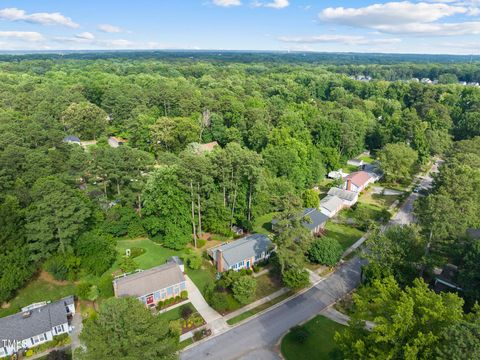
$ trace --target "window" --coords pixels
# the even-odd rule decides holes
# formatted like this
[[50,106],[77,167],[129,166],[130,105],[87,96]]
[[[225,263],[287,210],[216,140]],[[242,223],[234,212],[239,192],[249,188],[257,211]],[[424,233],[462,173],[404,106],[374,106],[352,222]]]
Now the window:
[[55,329],[56,334],[60,334],[64,332],[64,326],[62,325],[58,325],[60,326],[56,326]]
[[167,293],[168,295],[172,295],[173,293],[173,289],[174,288],[171,287],[167,288]]
[[182,282],[180,285],[180,289],[183,290],[187,289],[186,288],[186,286],[185,282]]
[[166,291],[164,290],[162,290],[161,294],[161,298],[164,299],[165,299],[166,295]]
[[175,286],[174,291],[175,295],[178,295],[180,290],[179,291],[179,286]]
[[43,342],[47,339],[46,338],[44,334],[41,334],[32,338],[31,339],[32,343],[35,345],[41,342]]
[[155,300],[159,300],[160,298],[160,292],[158,291],[154,293],[154,296]]

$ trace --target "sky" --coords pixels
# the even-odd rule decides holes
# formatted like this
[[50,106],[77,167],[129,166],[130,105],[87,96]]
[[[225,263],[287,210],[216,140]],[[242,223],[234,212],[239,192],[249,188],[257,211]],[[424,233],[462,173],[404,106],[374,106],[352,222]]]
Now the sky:
[[431,54],[480,54],[480,0],[369,1],[288,0],[82,0],[0,0],[0,50],[62,50],[137,49],[260,50],[342,52],[426,53]]

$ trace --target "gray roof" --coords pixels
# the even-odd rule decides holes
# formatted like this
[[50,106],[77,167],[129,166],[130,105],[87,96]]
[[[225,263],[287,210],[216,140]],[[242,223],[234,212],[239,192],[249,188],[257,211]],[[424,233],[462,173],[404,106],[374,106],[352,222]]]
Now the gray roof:
[[46,332],[51,331],[53,327],[63,324],[68,323],[66,306],[73,304],[74,300],[73,296],[69,296],[58,301],[44,305],[29,311],[30,316],[23,316],[24,312],[17,313],[0,319],[0,339],[4,339],[21,341]]
[[331,212],[335,212],[337,210],[341,207],[342,207],[343,203],[342,199],[336,196],[331,195],[327,195],[325,198],[321,199],[320,204],[320,206],[326,209]]
[[350,191],[342,189],[336,187],[333,187],[328,191],[328,195],[335,196],[336,196],[341,199],[347,201],[352,201],[357,197],[357,193]]
[[246,259],[261,255],[262,252],[266,252],[273,249],[273,245],[270,239],[266,235],[260,234],[253,234],[243,238],[220,246],[212,249],[210,253],[214,260],[216,261],[217,253],[218,248],[222,251],[225,264],[228,267],[232,266]]
[[315,229],[319,226],[325,224],[329,219],[329,217],[324,214],[317,209],[311,208],[305,208],[302,214],[302,218],[307,218],[310,220],[309,222],[305,221],[303,223],[304,226],[311,231]]
[[467,232],[468,236],[474,240],[479,239],[480,239],[480,229],[476,229],[470,228],[472,229],[468,229]]
[[63,141],[66,142],[76,142],[80,143],[80,139],[77,136],[71,135],[64,137]]
[[140,297],[185,281],[185,278],[178,264],[174,262],[168,262],[166,264],[133,274],[118,278],[113,281],[115,290],[115,294],[117,297],[128,296]]

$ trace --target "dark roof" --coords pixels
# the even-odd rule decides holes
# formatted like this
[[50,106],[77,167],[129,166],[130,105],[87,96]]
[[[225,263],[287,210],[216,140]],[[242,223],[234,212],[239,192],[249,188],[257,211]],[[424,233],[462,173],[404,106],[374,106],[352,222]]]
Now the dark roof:
[[166,264],[143,271],[115,279],[114,281],[115,295],[119,297],[124,296],[131,296],[140,297],[185,281],[185,278],[180,268],[176,262],[167,262]]
[[69,136],[64,137],[63,141],[66,142],[80,142],[80,138],[77,138],[79,137],[73,135],[69,135]]
[[273,249],[273,245],[270,239],[266,235],[260,234],[253,234],[243,238],[220,246],[215,248],[211,249],[210,253],[213,259],[216,261],[217,254],[217,250],[221,249],[224,261],[227,267],[229,267],[242,261],[262,254],[262,252],[267,252]]
[[474,240],[480,239],[480,229],[474,229],[472,228],[467,230],[467,235]]
[[303,210],[302,214],[302,218],[306,218],[311,220],[309,222],[305,221],[301,222],[306,228],[310,230],[310,231],[315,229],[319,226],[324,224],[325,223],[329,220],[329,217],[321,212],[317,209],[311,208],[307,208]]
[[69,296],[58,301],[44,305],[29,311],[29,316],[24,316],[24,314],[28,312],[22,312],[9,316],[0,319],[0,339],[4,339],[21,341],[29,338],[52,330],[53,327],[63,324],[68,323],[66,306],[73,304],[74,301],[73,296]]

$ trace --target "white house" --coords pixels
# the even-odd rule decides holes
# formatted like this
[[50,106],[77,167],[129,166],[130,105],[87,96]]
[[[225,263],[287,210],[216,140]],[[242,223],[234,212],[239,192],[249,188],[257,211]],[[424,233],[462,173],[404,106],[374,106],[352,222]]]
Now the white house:
[[336,180],[341,179],[346,176],[348,175],[348,173],[344,173],[343,170],[344,169],[340,169],[336,171],[330,171],[328,174],[328,178],[334,179]]
[[336,196],[342,200],[345,207],[350,207],[354,205],[358,200],[358,193],[335,187],[331,187],[328,192],[328,195],[332,196]]
[[14,354],[24,349],[25,350],[39,345],[52,340],[56,336],[66,333],[70,333],[72,329],[70,325],[72,317],[75,313],[74,299],[72,295],[52,303],[43,302],[30,305],[22,309],[22,312],[11,315],[6,317],[0,318],[0,358]]
[[324,214],[331,218],[335,216],[342,209],[344,205],[342,199],[336,196],[328,195],[327,196],[320,200],[320,211]]

